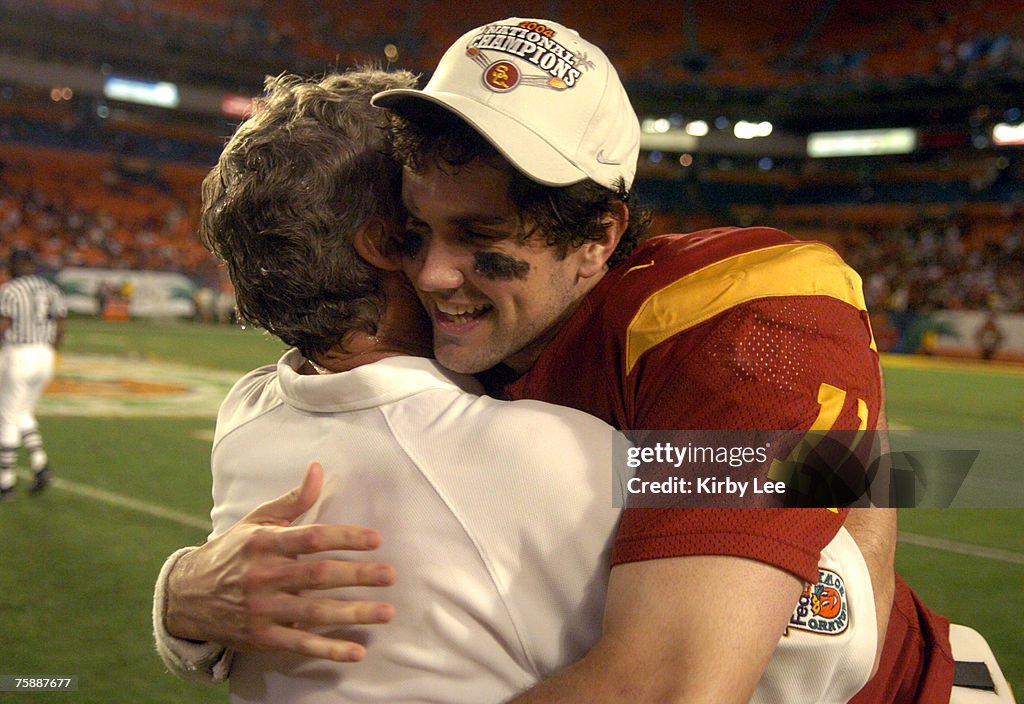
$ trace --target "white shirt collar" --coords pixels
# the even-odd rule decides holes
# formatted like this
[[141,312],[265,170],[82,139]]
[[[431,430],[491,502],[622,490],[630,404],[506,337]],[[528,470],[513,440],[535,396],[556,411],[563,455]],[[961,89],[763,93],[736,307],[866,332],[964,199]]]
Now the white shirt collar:
[[277,363],[277,377],[285,400],[294,407],[311,412],[328,412],[351,411],[374,407],[403,398],[428,389],[456,386],[470,393],[483,394],[482,388],[473,377],[452,372],[442,367],[433,359],[409,356],[390,357],[343,372],[324,375],[302,375],[297,371],[306,361],[298,350],[292,348]]

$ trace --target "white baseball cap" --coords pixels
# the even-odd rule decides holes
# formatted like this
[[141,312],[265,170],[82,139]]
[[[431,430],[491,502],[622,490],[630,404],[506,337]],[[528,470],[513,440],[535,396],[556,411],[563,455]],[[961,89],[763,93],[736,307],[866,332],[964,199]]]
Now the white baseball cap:
[[518,170],[533,180],[546,185],[563,186],[589,179],[612,189],[622,177],[628,190],[633,184],[639,152],[639,122],[614,67],[601,49],[581,38],[577,32],[553,21],[512,17],[468,31],[447,50],[425,89],[393,89],[376,94],[371,101],[377,107],[397,107],[409,100],[424,100],[443,106],[465,120],[498,149]]

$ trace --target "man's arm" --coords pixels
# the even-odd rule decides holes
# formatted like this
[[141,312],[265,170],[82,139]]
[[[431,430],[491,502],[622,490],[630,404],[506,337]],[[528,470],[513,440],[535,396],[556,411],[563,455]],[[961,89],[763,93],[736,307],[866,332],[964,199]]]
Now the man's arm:
[[[843,525],[853,538],[861,552],[869,571],[875,603],[877,631],[877,645],[871,677],[877,672],[885,643],[895,589],[895,573],[894,564],[897,540],[897,510],[889,508],[851,509]],[[884,377],[879,363],[878,370],[881,379],[879,416],[876,426],[879,453],[886,457],[891,450],[888,435]]]
[[878,669],[890,618],[895,587],[895,572],[894,567],[897,527],[897,509],[869,508],[851,509],[843,525],[854,539],[863,556],[870,575],[875,604],[878,637],[872,676]]
[[730,556],[692,556],[618,564],[611,572],[603,635],[593,649],[581,660],[511,701],[517,704],[536,702],[713,702],[717,704],[748,702],[785,628],[803,585],[797,577],[767,564]]
[[231,529],[202,546],[180,554],[172,565],[168,565],[156,590],[163,601],[163,614],[156,613],[157,633],[194,642],[210,641],[237,650],[279,650],[345,662],[361,660],[365,653],[363,645],[325,637],[308,631],[309,626],[386,623],[393,615],[393,607],[385,602],[337,600],[300,595],[303,591],[352,586],[386,586],[394,582],[395,570],[387,564],[336,560],[301,560],[297,557],[329,550],[373,550],[381,543],[378,531],[362,527],[318,524],[303,526],[288,525],[314,504],[322,486],[322,469],[314,462],[301,485],[285,495],[254,510]]

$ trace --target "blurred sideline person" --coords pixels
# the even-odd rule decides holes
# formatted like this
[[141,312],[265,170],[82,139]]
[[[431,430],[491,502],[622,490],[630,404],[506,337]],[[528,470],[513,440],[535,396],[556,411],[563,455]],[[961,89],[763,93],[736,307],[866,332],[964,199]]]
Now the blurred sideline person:
[[[408,280],[384,251],[401,222],[399,165],[385,152],[384,114],[368,102],[375,91],[414,85],[411,74],[361,70],[310,81],[288,75],[269,80],[256,113],[237,130],[204,183],[200,239],[227,264],[241,315],[294,347],[275,365],[251,371],[232,388],[219,410],[213,449],[212,548],[223,548],[216,538],[241,520],[251,527],[244,551],[269,541],[296,555],[333,546],[355,550],[377,546],[380,534],[341,525],[341,520],[371,523],[386,536],[376,555],[396,568],[400,579],[388,592],[389,604],[374,602],[373,586],[392,582],[391,567],[367,564],[344,580],[362,584],[337,601],[329,591],[290,615],[292,622],[332,625],[323,635],[343,639],[341,659],[364,660],[356,667],[296,654],[235,652],[229,681],[232,702],[499,701],[581,657],[599,635],[611,539],[621,511],[613,507],[610,462],[614,429],[578,411],[533,401],[506,403],[482,395],[474,378],[446,371],[431,359],[430,329]],[[259,524],[280,519],[280,504],[264,504],[298,482],[309,459],[321,458],[298,493],[312,505],[300,521],[320,523],[313,533],[266,534]],[[324,581],[335,579],[333,562],[290,563],[294,579],[310,573]],[[169,665],[182,675],[207,667],[189,656],[160,647]],[[154,613],[159,633],[163,610],[158,593]],[[299,600],[280,593],[275,606]],[[245,586],[252,589],[261,578],[249,575]],[[377,630],[355,625],[389,622]]]
[[986,314],[984,321],[975,332],[975,340],[979,349],[980,357],[984,360],[989,361],[993,359],[1003,344],[1005,336],[999,324],[998,314],[995,309],[990,309]]
[[0,499],[13,499],[18,449],[23,445],[27,452],[33,477],[29,490],[30,495],[38,494],[47,487],[51,479],[48,458],[35,414],[35,408],[44,389],[54,375],[56,352],[62,342],[64,321],[67,311],[64,295],[56,285],[36,274],[33,252],[26,249],[15,249],[9,256],[8,266],[11,279],[0,288],[0,337],[2,344],[0,351]]

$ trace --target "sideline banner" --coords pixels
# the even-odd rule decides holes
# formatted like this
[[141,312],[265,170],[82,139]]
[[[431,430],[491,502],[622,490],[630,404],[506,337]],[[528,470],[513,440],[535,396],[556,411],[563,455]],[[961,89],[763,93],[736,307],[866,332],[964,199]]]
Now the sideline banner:
[[196,286],[186,275],[176,272],[168,272],[72,267],[66,267],[55,276],[55,282],[64,292],[70,311],[83,314],[98,315],[117,310],[118,317],[147,318],[195,317],[195,306],[192,296]]

